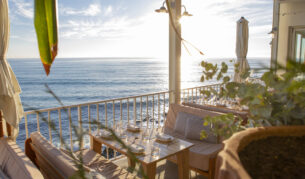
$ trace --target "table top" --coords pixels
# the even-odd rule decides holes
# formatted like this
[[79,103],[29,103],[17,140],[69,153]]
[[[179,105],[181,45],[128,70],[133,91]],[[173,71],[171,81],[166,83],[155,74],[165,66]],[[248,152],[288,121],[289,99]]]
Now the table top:
[[[143,163],[148,164],[153,162],[157,162],[191,147],[195,144],[176,138],[172,141],[168,143],[163,143],[157,142],[155,137],[156,133],[161,133],[161,129],[152,129],[154,130],[144,128],[139,131],[141,132],[132,132],[125,130],[124,134],[125,138],[121,139],[128,147],[132,144],[138,144],[144,146],[144,153],[136,155],[137,159]],[[114,140],[101,138],[96,136],[97,131],[93,131],[91,135],[97,141],[127,156],[127,150],[122,148],[121,144]]]

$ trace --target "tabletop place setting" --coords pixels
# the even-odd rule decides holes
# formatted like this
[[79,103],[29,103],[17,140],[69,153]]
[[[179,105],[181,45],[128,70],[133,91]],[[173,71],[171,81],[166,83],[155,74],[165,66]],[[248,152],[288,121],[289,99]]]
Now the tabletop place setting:
[[[113,130],[117,137],[119,137],[130,149],[133,154],[138,155],[147,155],[150,153],[152,157],[158,157],[160,154],[160,148],[162,145],[166,146],[171,144],[175,138],[162,132],[161,128],[154,128],[154,126],[147,127],[141,128],[140,126],[133,124],[123,124],[121,121],[119,124],[115,125]],[[108,141],[108,143],[113,143],[117,147],[118,145],[114,139],[114,137],[110,131],[106,129],[99,129],[93,133],[94,136],[104,141]]]

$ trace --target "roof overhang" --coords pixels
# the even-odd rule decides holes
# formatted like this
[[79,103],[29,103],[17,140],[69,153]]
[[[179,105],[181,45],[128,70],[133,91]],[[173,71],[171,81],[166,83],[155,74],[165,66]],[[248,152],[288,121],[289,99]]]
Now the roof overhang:
[[276,0],[280,3],[301,3],[301,2],[305,3],[305,0]]

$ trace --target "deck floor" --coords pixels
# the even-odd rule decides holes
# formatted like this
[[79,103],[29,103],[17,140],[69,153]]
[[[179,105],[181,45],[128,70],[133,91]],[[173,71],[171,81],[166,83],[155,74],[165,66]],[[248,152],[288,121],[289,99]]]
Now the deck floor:
[[[176,164],[170,161],[166,160],[163,160],[157,163],[156,179],[174,179],[178,178],[178,168]],[[123,168],[128,168],[128,162],[126,157],[124,157],[122,158],[116,159],[112,161],[114,163],[119,166]],[[206,179],[208,178],[198,174],[194,173],[196,172],[191,171],[190,174],[191,175],[190,178],[193,179]],[[139,166],[135,167],[138,168],[138,167]],[[141,177],[140,175],[139,177]]]

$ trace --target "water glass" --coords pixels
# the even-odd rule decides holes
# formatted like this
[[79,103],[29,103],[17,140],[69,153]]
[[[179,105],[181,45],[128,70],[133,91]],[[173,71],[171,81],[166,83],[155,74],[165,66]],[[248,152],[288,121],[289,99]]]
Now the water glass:
[[154,143],[151,147],[151,156],[154,157],[159,157],[160,153],[160,148],[156,146],[155,145]]

